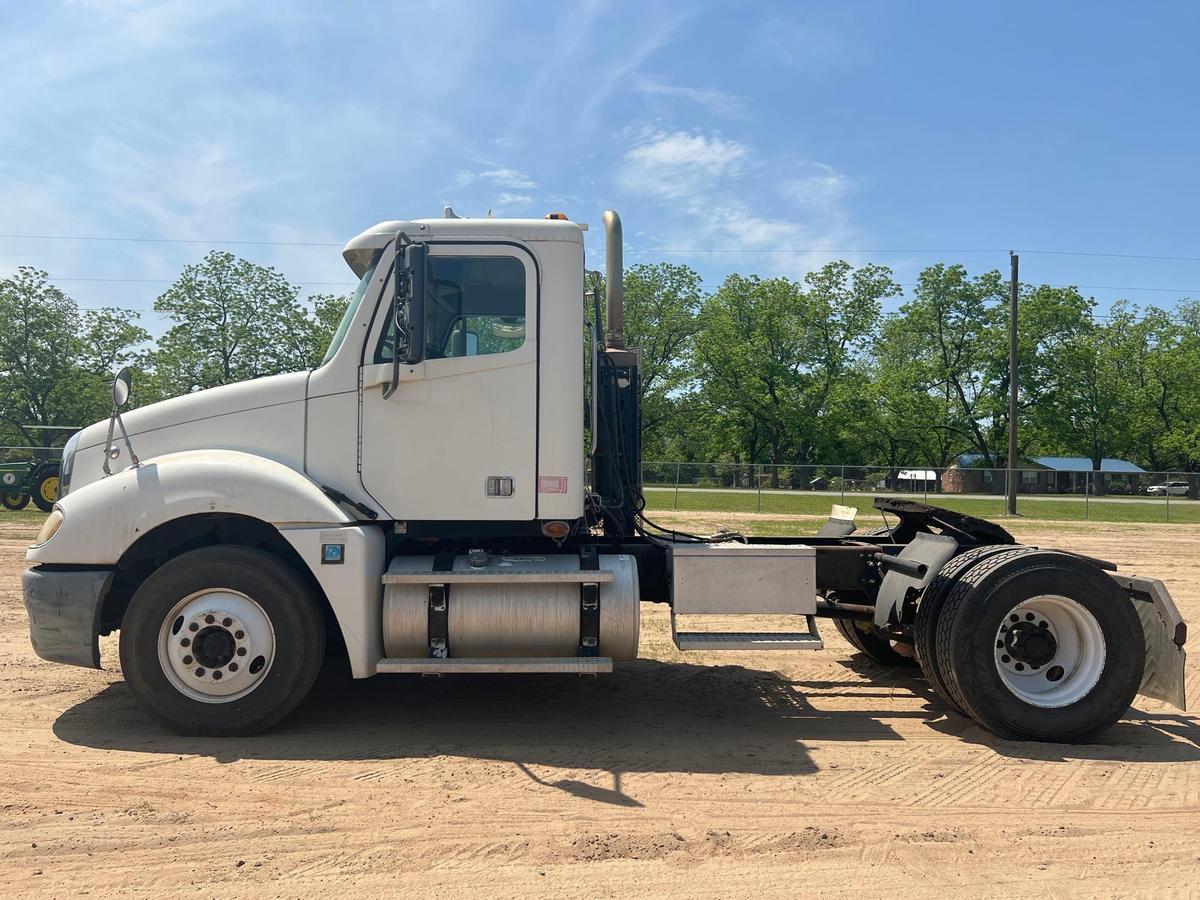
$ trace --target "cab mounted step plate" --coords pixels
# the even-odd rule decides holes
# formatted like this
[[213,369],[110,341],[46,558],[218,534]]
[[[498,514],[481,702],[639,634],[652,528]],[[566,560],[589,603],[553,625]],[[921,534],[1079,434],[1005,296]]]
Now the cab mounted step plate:
[[[672,589],[672,637],[679,650],[821,650],[824,644],[816,629],[815,550],[807,545],[726,543],[678,543],[671,545],[669,557]],[[734,618],[764,616],[803,616],[806,630],[789,631],[717,630],[678,630],[680,616]]]

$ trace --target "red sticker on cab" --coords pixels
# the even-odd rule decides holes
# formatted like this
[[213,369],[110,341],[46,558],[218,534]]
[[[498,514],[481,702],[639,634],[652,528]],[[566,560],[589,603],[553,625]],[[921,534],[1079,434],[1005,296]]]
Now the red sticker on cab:
[[543,475],[538,477],[538,493],[563,494],[567,493],[568,485],[568,476]]

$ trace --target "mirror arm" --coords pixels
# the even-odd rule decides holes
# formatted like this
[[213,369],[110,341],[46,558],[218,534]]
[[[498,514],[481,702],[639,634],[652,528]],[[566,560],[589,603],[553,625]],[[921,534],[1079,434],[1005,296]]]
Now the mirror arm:
[[104,475],[109,476],[113,474],[110,468],[110,450],[113,445],[114,426],[119,425],[122,438],[130,457],[131,467],[137,467],[140,462],[133,448],[118,406],[114,404],[110,418],[104,453],[102,467]]
[[399,384],[399,368],[400,364],[399,347],[400,325],[399,321],[400,287],[398,281],[403,260],[403,248],[414,242],[405,232],[401,231],[397,234],[395,251],[396,259],[393,269],[394,287],[393,291],[392,316],[394,331],[392,353],[393,357],[391,378],[388,384],[384,387],[382,395],[383,399],[389,399],[395,392]]

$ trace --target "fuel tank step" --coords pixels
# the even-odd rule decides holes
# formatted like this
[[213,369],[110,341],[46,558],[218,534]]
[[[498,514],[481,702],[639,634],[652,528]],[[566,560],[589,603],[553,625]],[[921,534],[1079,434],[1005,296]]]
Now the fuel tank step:
[[676,646],[681,650],[818,650],[823,648],[823,641],[818,634],[805,632],[676,632],[674,638]]
[[433,674],[482,673],[513,674],[606,674],[612,672],[613,666],[611,657],[547,657],[525,658],[442,658],[384,658],[377,664],[377,673]]

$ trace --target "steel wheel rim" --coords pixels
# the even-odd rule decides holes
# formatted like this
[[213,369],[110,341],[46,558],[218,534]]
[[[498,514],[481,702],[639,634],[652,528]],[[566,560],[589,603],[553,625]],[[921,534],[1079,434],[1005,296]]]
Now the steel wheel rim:
[[58,476],[53,476],[43,480],[40,491],[43,500],[53,503],[58,500],[58,486],[59,480]]
[[243,593],[227,588],[213,588],[191,594],[178,602],[164,618],[158,636],[158,658],[163,672],[172,686],[191,699],[207,703],[227,703],[245,696],[261,684],[271,669],[276,651],[275,633],[269,617],[258,603]]
[[1079,701],[1089,694],[1099,681],[1106,663],[1106,646],[1102,629],[1090,611],[1073,599],[1058,595],[1040,595],[1026,600],[1011,609],[999,627],[994,643],[994,662],[1001,681],[1014,696],[1031,705],[1043,708],[1061,708]]

